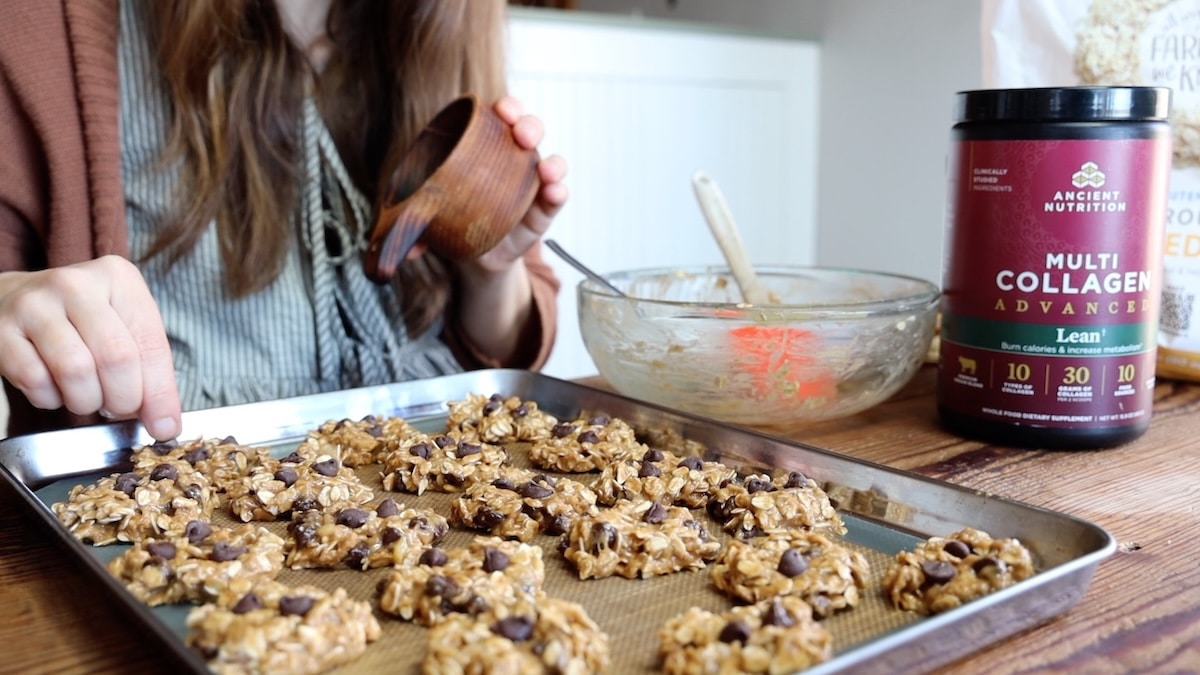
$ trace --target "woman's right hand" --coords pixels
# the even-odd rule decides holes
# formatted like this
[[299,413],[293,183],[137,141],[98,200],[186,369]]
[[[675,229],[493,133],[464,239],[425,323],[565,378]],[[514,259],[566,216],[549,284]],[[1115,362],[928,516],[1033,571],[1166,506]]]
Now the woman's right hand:
[[51,410],[63,407],[78,415],[98,413],[112,419],[138,418],[154,439],[174,439],[181,431],[181,408],[170,348],[158,308],[136,266],[123,258],[111,255],[83,263],[40,271],[0,273],[0,375],[24,394],[35,407]]

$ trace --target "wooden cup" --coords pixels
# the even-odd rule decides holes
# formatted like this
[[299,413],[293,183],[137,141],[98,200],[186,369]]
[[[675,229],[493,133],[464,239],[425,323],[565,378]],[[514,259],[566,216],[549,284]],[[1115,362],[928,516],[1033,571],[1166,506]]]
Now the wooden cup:
[[441,110],[422,131],[392,173],[363,259],[368,277],[379,283],[387,282],[418,239],[431,250],[452,259],[472,259],[491,249],[517,224],[530,207],[541,184],[537,174],[538,152],[518,146],[508,125],[472,94],[456,99]]

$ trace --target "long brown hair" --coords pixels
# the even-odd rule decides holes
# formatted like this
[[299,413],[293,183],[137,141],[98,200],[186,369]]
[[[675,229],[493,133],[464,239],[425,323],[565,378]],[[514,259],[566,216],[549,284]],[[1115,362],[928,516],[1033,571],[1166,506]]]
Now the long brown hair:
[[[334,0],[326,24],[331,56],[319,75],[285,33],[274,0],[146,0],[152,36],[173,109],[172,132],[165,160],[181,167],[179,211],[148,255],[165,253],[173,263],[186,254],[215,218],[228,294],[240,298],[266,286],[279,275],[289,244],[301,180],[298,134],[303,96],[310,85],[352,180],[374,202],[390,168],[427,120],[454,97],[470,91],[491,102],[504,94],[503,26],[504,0]],[[445,263],[428,254],[402,267],[399,276],[410,329],[422,330],[444,306],[449,288]]]

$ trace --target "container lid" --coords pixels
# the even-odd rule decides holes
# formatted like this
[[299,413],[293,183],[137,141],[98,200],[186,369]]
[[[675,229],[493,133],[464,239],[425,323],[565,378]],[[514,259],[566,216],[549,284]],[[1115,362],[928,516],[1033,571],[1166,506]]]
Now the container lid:
[[955,117],[957,122],[1077,122],[1100,121],[1145,121],[1166,120],[1169,112],[1170,89],[1162,87],[1126,86],[1082,86],[1076,87],[1019,88],[963,91],[957,93]]

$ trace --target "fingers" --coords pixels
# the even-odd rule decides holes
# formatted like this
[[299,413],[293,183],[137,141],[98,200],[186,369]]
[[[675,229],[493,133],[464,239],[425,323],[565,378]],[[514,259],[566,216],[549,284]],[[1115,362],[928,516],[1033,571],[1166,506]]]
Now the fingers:
[[567,163],[561,156],[553,155],[542,160],[537,167],[542,186],[539,195],[539,200],[544,208],[551,209],[555,212],[565,204],[568,196],[567,186],[562,182],[565,178],[567,173]]
[[[178,436],[181,431],[181,406],[170,347],[156,303],[136,270],[126,269],[125,274],[136,273],[136,279],[129,279],[122,286],[125,290],[111,299],[112,305],[122,324],[127,327],[137,357],[132,364],[120,363],[121,368],[132,370],[136,366],[136,376],[141,382],[141,405],[136,411],[139,419],[151,435],[158,440],[167,440]],[[115,392],[104,386],[106,405]],[[135,373],[126,371],[125,376],[134,377]]]
[[37,407],[47,409],[65,408],[79,415],[98,413],[117,418],[138,417],[154,438],[165,440],[179,435],[181,412],[170,349],[158,310],[136,267],[121,258],[107,257],[77,265],[30,273],[8,273],[0,287],[0,372]]
[[495,103],[494,109],[498,117],[511,126],[514,139],[523,149],[535,149],[544,137],[544,126],[539,118],[525,114],[522,104],[512,96],[505,96]]

